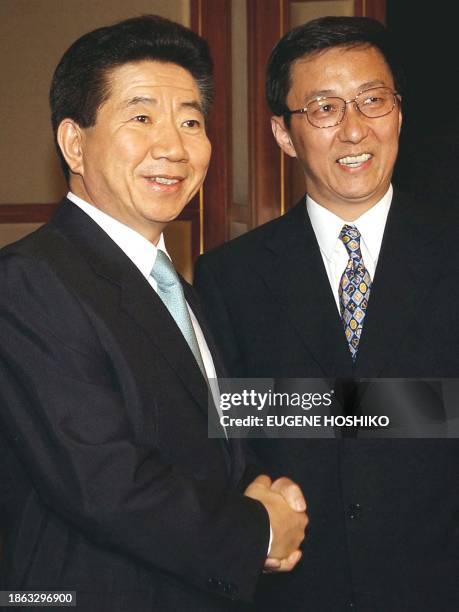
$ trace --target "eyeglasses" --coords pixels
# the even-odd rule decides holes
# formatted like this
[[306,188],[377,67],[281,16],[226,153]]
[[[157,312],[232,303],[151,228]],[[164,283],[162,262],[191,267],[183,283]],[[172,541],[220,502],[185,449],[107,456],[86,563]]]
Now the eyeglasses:
[[294,114],[305,114],[308,120],[314,127],[321,128],[333,127],[341,123],[344,118],[348,104],[354,103],[357,109],[365,116],[369,118],[378,118],[389,114],[394,109],[396,102],[401,99],[399,93],[387,87],[378,87],[359,92],[354,99],[346,100],[339,97],[318,97],[307,104],[306,107],[300,109],[287,111],[286,116]]

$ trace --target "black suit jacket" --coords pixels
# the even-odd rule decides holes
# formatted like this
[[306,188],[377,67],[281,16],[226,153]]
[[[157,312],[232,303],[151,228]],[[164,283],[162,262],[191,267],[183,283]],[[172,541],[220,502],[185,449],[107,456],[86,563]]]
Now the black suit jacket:
[[[0,481],[2,525],[5,535],[0,589],[76,589],[78,609],[95,612],[233,608],[232,600],[250,600],[265,557],[269,535],[268,515],[260,503],[242,496],[235,488],[245,472],[244,458],[238,445],[208,437],[207,386],[188,346],[166,308],[130,260],[87,215],[70,202],[64,200],[52,221],[25,239],[0,251],[0,412],[1,450]],[[186,297],[205,330],[193,292],[185,285]]]
[[[315,236],[302,200],[287,214],[199,258],[194,282],[205,304],[209,322],[233,376],[306,378],[325,379],[333,388],[335,378],[416,378],[459,377],[459,256],[455,218],[448,218],[432,204],[428,208],[395,191],[385,231],[356,363],[352,361]],[[295,572],[262,583],[259,593],[260,611],[281,605],[288,610],[334,611],[352,609],[368,612],[449,611],[459,609],[459,442],[455,440],[417,439],[355,439],[305,440],[254,440],[253,445],[273,475],[288,474],[301,485],[309,505],[310,525],[302,560]]]

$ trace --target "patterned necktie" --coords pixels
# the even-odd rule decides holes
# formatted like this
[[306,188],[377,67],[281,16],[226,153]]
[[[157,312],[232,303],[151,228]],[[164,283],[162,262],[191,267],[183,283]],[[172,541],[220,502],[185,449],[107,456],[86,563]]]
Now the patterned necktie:
[[206,372],[196,336],[190,316],[180,280],[169,257],[163,252],[158,249],[156,259],[150,275],[157,281],[157,293],[169,311],[187,342],[204,376],[207,380]]
[[349,257],[348,263],[340,281],[339,292],[340,310],[346,337],[353,362],[356,358],[371,289],[371,278],[364,265],[360,247],[360,233],[357,228],[348,225],[344,225],[339,236],[347,250]]

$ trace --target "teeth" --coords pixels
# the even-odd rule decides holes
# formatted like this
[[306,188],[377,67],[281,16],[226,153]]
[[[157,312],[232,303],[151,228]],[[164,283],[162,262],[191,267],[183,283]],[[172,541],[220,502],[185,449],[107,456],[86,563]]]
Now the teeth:
[[179,179],[170,179],[163,177],[153,177],[153,182],[155,182],[166,185],[171,185],[175,184],[179,182]]
[[348,156],[341,158],[337,160],[339,164],[344,165],[351,167],[357,167],[371,158],[371,154],[367,153],[364,153],[358,156]]

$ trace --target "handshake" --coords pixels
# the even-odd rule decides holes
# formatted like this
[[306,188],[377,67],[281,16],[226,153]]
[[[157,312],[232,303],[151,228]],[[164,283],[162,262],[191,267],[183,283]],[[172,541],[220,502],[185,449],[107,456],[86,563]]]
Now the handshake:
[[300,488],[291,479],[283,477],[272,482],[268,475],[259,475],[248,487],[243,494],[262,503],[268,512],[272,537],[270,550],[264,566],[265,572],[284,572],[291,571],[301,559],[302,554],[299,547],[305,536],[305,530],[309,521],[306,512],[306,503]]

